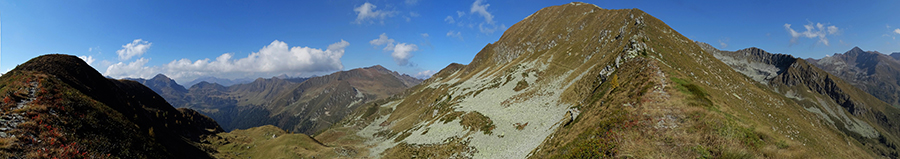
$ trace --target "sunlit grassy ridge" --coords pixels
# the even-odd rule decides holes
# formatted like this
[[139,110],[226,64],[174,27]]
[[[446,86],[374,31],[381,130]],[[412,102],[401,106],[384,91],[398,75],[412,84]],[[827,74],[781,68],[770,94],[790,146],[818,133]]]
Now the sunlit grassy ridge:
[[870,158],[895,156],[896,109],[866,101],[874,98],[851,87],[800,60],[787,60],[794,63],[763,68],[773,76],[747,75],[745,70],[730,67],[733,63],[719,59],[716,53],[679,34],[661,21],[637,9],[608,10],[589,4],[578,2],[541,9],[509,28],[497,42],[486,45],[468,65],[452,64],[422,83],[400,94],[363,105],[342,121],[315,135],[315,139],[328,147],[317,152],[339,151],[338,157],[431,158],[603,158],[617,157],[662,158]]

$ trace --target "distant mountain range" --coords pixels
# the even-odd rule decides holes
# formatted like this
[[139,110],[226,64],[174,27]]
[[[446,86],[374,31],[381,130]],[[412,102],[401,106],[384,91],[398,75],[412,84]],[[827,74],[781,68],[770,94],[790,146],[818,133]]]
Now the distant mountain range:
[[210,116],[221,124],[225,130],[243,129],[266,125],[275,125],[281,128],[296,132],[311,134],[328,127],[348,114],[353,108],[370,101],[385,98],[421,82],[421,80],[386,69],[381,66],[377,65],[370,67],[343,71],[320,77],[283,79],[276,77],[267,79],[259,78],[251,82],[229,86],[203,81],[185,89],[174,81],[161,74],[149,80],[139,79],[132,79],[146,85],[163,96],[168,101],[177,107],[192,108]]
[[[237,84],[243,84],[251,82],[255,80],[251,78],[235,79],[228,79],[213,77],[208,76],[206,77],[201,77],[186,83],[185,84],[184,86],[188,86],[189,87],[205,81],[206,82],[219,84],[225,86],[229,86]],[[284,79],[286,78],[281,78]]]

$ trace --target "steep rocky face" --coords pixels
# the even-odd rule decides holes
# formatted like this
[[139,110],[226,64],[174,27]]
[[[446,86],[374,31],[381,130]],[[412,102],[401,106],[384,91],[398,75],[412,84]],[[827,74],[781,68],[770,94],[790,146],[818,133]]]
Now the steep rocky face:
[[706,43],[698,42],[698,45],[710,53],[715,57],[739,72],[758,82],[766,84],[778,75],[782,73],[792,64],[797,60],[790,55],[780,54],[772,54],[755,47],[744,49],[732,52],[721,51]]
[[210,158],[208,152],[216,151],[199,146],[206,137],[223,131],[215,121],[188,109],[175,109],[152,90],[135,81],[106,79],[77,57],[68,55],[43,55],[20,65],[0,78],[0,95],[4,100],[0,107],[1,130],[0,136],[3,142],[0,148],[0,155],[30,158],[71,158],[94,157],[133,158],[173,158],[178,157],[201,158]]
[[838,77],[854,86],[859,88],[881,100],[886,102],[896,107],[900,107],[900,77],[900,62],[893,57],[872,51],[865,51],[855,46],[853,49],[841,54],[835,53],[834,55],[825,57],[821,59],[805,59],[809,62],[825,71]]
[[[737,71],[702,47],[668,27],[665,23],[637,9],[608,10],[589,4],[576,2],[542,9],[510,27],[497,42],[485,46],[468,65],[451,64],[431,78],[399,95],[369,103],[356,109],[352,115],[314,137],[317,141],[356,153],[342,154],[348,157],[410,158],[415,157],[456,158],[591,158],[636,156],[654,158],[746,158],[761,157],[784,158],[805,157],[848,158],[892,156],[891,146],[896,141],[887,127],[871,121],[868,117],[856,116],[831,100],[831,96],[810,93],[803,96],[806,100],[797,101],[777,92],[784,89],[761,84],[756,80],[781,81],[796,81],[813,77],[785,78],[785,74],[805,74],[809,69],[792,69],[798,60],[789,56],[768,56],[760,49],[747,49],[741,55],[756,61],[746,65],[744,72],[765,72],[756,79]],[[778,82],[784,86],[808,86],[803,84],[791,85]]]
[[[747,68],[749,63],[766,63],[766,58],[753,58],[757,57],[786,58],[785,63],[781,63],[779,68],[776,75],[766,74],[768,78],[756,81],[798,102],[808,111],[816,113],[821,117],[827,119],[828,124],[850,136],[878,155],[897,158],[898,151],[895,146],[900,140],[900,110],[849,84],[843,80],[818,68],[805,60],[781,54],[774,54],[759,50],[755,56],[745,56],[747,49],[732,52],[718,50],[711,47],[704,47],[707,51],[712,53],[734,69],[750,77],[759,76],[767,71],[740,71]],[[854,48],[845,55],[853,56],[857,58],[844,58],[839,55],[835,55],[846,60],[859,61],[863,62],[873,60],[878,54],[867,53],[858,48]],[[755,69],[774,67],[771,65],[749,65]],[[823,61],[836,59],[824,59],[818,63]],[[707,44],[697,42],[702,46]]]

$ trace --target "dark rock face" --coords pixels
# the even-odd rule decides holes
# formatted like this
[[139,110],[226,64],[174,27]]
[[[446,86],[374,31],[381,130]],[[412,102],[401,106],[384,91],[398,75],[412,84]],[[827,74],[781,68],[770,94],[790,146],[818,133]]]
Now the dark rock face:
[[900,106],[900,61],[896,60],[895,57],[900,57],[900,53],[895,53],[890,56],[873,51],[865,51],[855,46],[853,49],[841,54],[836,53],[831,56],[825,57],[821,59],[807,59],[811,64],[815,65],[823,70],[840,78],[856,87],[861,89],[881,100],[886,102],[896,107]]

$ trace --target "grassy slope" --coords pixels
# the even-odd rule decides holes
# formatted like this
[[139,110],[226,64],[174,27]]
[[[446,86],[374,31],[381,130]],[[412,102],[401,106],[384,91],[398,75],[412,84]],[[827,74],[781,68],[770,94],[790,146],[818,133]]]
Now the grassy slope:
[[[547,68],[536,72],[538,79],[528,87],[548,87],[552,78],[562,78],[566,81],[577,81],[562,93],[560,103],[570,103],[581,112],[572,122],[558,129],[531,153],[532,157],[578,157],[569,155],[604,156],[709,157],[806,157],[825,156],[849,158],[873,155],[859,148],[858,141],[847,145],[846,138],[841,132],[821,125],[823,121],[782,95],[761,87],[704,52],[691,41],[672,30],[660,21],[638,10],[600,10],[588,5],[566,5],[546,8],[510,28],[497,43],[486,46],[469,65],[454,71],[443,71],[433,78],[416,87],[402,99],[392,100],[399,103],[393,108],[372,105],[359,111],[341,125],[316,137],[327,144],[348,145],[363,143],[357,139],[373,138],[367,141],[396,142],[403,151],[388,149],[381,155],[402,156],[413,154],[442,156],[428,153],[430,148],[436,146],[451,146],[450,152],[466,153],[466,146],[452,146],[455,141],[434,145],[403,144],[404,135],[412,131],[458,113],[441,105],[453,105],[464,98],[476,96],[478,91],[473,91],[463,97],[447,95],[452,88],[459,87],[465,81],[499,77],[501,85],[512,70],[522,63],[537,61],[547,64]],[[375,136],[356,136],[358,131],[373,121],[379,121],[373,125],[388,127]],[[626,51],[632,51],[633,59],[616,64],[617,58],[630,56]],[[568,72],[587,72],[588,76],[581,78]],[[603,71],[608,65],[619,70],[611,73]],[[436,89],[425,85],[446,83]],[[488,84],[481,91],[495,89]],[[370,144],[359,149],[378,147]],[[464,133],[463,138],[471,137],[472,133]],[[438,116],[429,115],[436,109]],[[618,82],[607,82],[613,78]],[[558,114],[562,119],[566,114]]]
[[[314,137],[331,148],[319,149],[321,153],[338,149],[351,153],[337,154],[344,157],[372,157],[399,158],[422,157],[444,158],[451,157],[506,157],[527,155],[533,158],[585,158],[608,157],[695,158],[871,158],[877,155],[863,148],[865,143],[858,142],[816,114],[806,110],[803,102],[799,103],[735,71],[660,21],[639,10],[604,10],[588,4],[576,3],[545,8],[509,28],[498,42],[486,46],[469,65],[452,64],[421,84],[393,97],[371,102],[356,109],[351,115]],[[828,98],[810,93],[809,97]],[[547,111],[529,111],[537,108]]]

